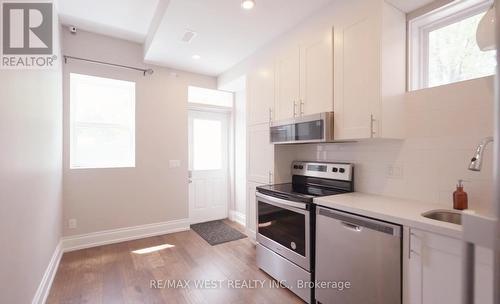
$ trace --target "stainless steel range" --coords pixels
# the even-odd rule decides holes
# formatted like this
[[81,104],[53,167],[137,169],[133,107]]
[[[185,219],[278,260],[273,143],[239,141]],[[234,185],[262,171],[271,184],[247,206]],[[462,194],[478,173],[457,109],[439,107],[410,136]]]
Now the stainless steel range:
[[257,212],[257,265],[274,278],[284,284],[292,291],[308,303],[312,303],[314,289],[307,282],[314,282],[315,214],[315,207],[312,200],[316,197],[353,192],[353,164],[333,163],[303,162],[296,161],[292,163],[292,182],[288,183],[262,186],[257,188],[256,196]]

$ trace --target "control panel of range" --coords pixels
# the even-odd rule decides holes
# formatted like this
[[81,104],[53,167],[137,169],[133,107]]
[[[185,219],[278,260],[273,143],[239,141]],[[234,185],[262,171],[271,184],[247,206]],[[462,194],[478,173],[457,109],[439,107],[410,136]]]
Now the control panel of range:
[[352,180],[353,172],[353,165],[348,163],[328,163],[312,162],[294,161],[292,164],[292,175],[299,175],[322,178],[350,181]]

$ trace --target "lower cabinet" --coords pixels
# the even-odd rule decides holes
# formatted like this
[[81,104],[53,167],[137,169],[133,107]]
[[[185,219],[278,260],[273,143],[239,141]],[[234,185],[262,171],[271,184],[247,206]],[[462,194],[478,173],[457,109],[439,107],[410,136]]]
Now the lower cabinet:
[[247,181],[247,192],[246,190],[247,198],[247,204],[246,225],[247,229],[252,233],[251,237],[255,237],[254,233],[256,232],[256,201],[255,197],[256,187],[263,185],[265,185],[262,183],[254,182],[250,181]]
[[[448,237],[415,229],[410,229],[408,252],[404,253],[408,259],[406,295],[405,304],[462,304],[462,240]],[[485,249],[476,248],[476,282],[475,303],[489,304],[493,302],[493,255]]]
[[248,181],[255,181],[270,184],[273,182],[274,154],[274,145],[270,143],[269,123],[265,123],[247,126],[247,177]]

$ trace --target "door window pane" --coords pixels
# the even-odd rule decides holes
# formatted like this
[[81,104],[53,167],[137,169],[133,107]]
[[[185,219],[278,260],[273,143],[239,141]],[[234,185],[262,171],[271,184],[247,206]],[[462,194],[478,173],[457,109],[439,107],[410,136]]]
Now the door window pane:
[[221,121],[217,120],[197,119],[193,119],[193,170],[218,170],[222,168],[222,126]]

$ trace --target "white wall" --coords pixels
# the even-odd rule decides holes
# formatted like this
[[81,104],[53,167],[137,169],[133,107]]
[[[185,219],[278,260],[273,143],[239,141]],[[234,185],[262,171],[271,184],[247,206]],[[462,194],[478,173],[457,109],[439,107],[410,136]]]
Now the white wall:
[[[487,77],[445,86],[407,93],[405,97],[407,102],[407,119],[408,137],[406,141],[383,141],[343,144],[311,145],[303,145],[292,147],[281,147],[275,150],[275,177],[280,181],[290,180],[289,165],[291,159],[305,160],[350,161],[356,164],[355,186],[357,191],[395,196],[423,201],[440,203],[451,207],[451,196],[458,178],[472,180],[464,185],[469,194],[470,207],[486,211],[491,203],[492,181],[491,162],[491,148],[486,153],[485,168],[479,173],[468,171],[467,166],[476,144],[484,137],[493,135],[493,77]],[[289,48],[308,35],[329,30],[337,24],[343,24],[350,14],[369,0],[360,0],[348,1],[334,0],[330,5],[323,8],[290,31],[286,33],[218,77],[218,85],[222,86],[247,73],[251,68],[274,58],[284,50]],[[392,165],[402,168],[403,176],[398,178],[387,177],[387,169]]]
[[[76,235],[112,229],[188,218],[188,187],[187,96],[187,86],[192,85],[216,89],[216,78],[177,71],[154,66],[154,75],[144,77],[140,72],[69,60],[64,69],[64,235]],[[69,170],[69,83],[68,78],[70,72],[127,80],[136,82],[136,168]],[[75,36],[65,30],[63,34],[63,50],[66,55],[81,57],[127,65],[143,67],[142,45],[81,31]],[[70,218],[76,218],[79,226],[75,229],[68,229],[67,223]],[[169,168],[169,160],[181,160],[181,166],[177,168]]]
[[246,211],[246,110],[246,91],[239,91],[235,93],[235,99],[234,116],[235,124],[234,128],[235,138],[234,145],[235,143],[235,197],[233,207],[232,205],[233,210],[241,214],[245,215]]
[[[305,145],[295,146],[295,158],[302,160],[313,160],[351,162],[355,164],[355,191],[386,195],[428,202],[439,203],[448,208],[452,208],[452,194],[458,179],[463,179],[471,181],[465,183],[465,190],[469,195],[469,208],[488,213],[492,200],[492,147],[486,149],[483,170],[479,172],[472,172],[467,169],[475,147],[483,137],[491,136],[493,131],[493,76],[414,92],[406,94],[407,110],[406,116],[407,132],[407,139],[403,141],[381,141],[340,144]],[[402,173],[401,177],[390,177],[388,172],[391,165],[400,168]]]
[[[62,82],[60,66],[52,70],[0,70],[0,241],[2,245],[0,253],[0,303],[31,303],[58,244],[61,236],[62,208]],[[57,31],[54,36],[56,53],[60,50]]]

